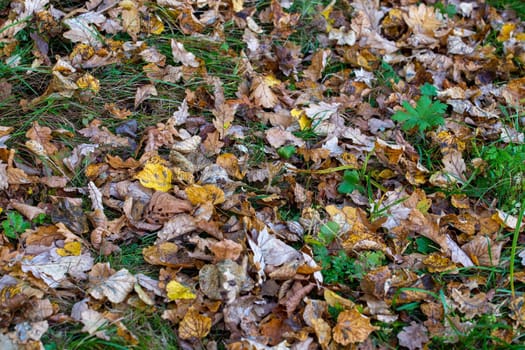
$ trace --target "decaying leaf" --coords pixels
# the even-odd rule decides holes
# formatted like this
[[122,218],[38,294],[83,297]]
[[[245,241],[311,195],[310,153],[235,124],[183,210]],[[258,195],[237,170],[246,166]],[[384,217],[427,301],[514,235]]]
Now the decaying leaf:
[[372,326],[368,318],[355,309],[347,310],[340,313],[337,320],[337,324],[333,330],[333,339],[339,344],[346,346],[350,344],[364,342],[372,332],[378,329],[378,327]]
[[102,299],[105,297],[110,301],[114,303],[120,303],[124,301],[130,292],[131,292],[136,281],[135,277],[125,269],[121,269],[105,280],[98,283],[90,288],[89,292],[95,299]]
[[30,272],[36,277],[41,279],[49,286],[53,288],[59,287],[61,283],[66,281],[69,276],[79,279],[84,279],[88,276],[84,273],[93,267],[93,259],[89,253],[84,254],[77,256],[60,256],[54,248],[50,250],[39,254],[31,258],[26,259],[22,261],[22,272]]
[[404,327],[402,331],[397,335],[399,341],[399,345],[406,347],[410,350],[423,349],[424,345],[429,341],[428,333],[426,327],[422,325],[415,322],[411,322],[409,326]]

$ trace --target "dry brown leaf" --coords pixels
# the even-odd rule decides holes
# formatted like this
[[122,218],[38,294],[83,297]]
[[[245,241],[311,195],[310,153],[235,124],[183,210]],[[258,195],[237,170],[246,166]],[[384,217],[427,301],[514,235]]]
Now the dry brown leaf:
[[228,239],[225,239],[220,241],[213,243],[209,248],[215,256],[218,261],[227,259],[234,260],[238,259],[243,249],[240,244]]
[[23,272],[30,272],[36,277],[41,279],[49,286],[53,288],[59,287],[61,283],[66,281],[69,276],[82,280],[87,277],[84,271],[89,271],[93,265],[93,259],[89,253],[76,256],[62,256],[58,255],[55,248],[37,255],[31,258],[23,259],[21,268]]
[[350,344],[363,342],[369,337],[371,333],[379,328],[371,325],[369,318],[363,315],[355,309],[350,310],[346,310],[340,313],[337,320],[337,324],[333,330],[333,339],[339,344],[346,346]]
[[403,18],[408,26],[412,29],[413,33],[418,34],[423,34],[433,36],[435,32],[443,23],[437,18],[437,13],[435,8],[424,4],[420,4],[419,6],[411,5],[408,10],[408,14],[403,14]]
[[200,63],[197,60],[194,54],[187,51],[184,47],[182,43],[178,42],[173,38],[171,41],[171,47],[172,51],[173,59],[176,63],[181,63],[185,66],[194,67],[194,68],[199,67]]
[[315,318],[311,320],[312,325],[316,334],[318,342],[319,342],[323,349],[327,349],[330,342],[332,338],[331,329],[330,325],[324,320],[320,318]]
[[136,281],[135,277],[126,269],[122,269],[103,281],[91,286],[89,292],[93,297],[100,300],[106,297],[110,301],[114,303],[120,303],[124,301],[130,292],[131,292]]
[[271,88],[272,80],[262,76],[255,76],[252,81],[250,98],[252,98],[255,104],[262,107],[267,108],[274,108],[278,101],[277,97],[274,93]]
[[31,221],[37,216],[42,214],[46,214],[46,211],[38,207],[27,205],[27,204],[12,200],[10,203],[11,206]]
[[59,150],[51,141],[52,140],[51,129],[47,127],[41,127],[38,122],[34,122],[31,127],[26,133],[26,137],[36,142],[41,145],[44,149],[47,156],[51,156]]
[[505,242],[504,241],[494,242],[488,237],[478,235],[469,242],[465,244],[461,247],[464,252],[469,256],[476,265],[487,266],[499,266],[499,263],[502,249]]
[[148,84],[139,87],[136,92],[134,106],[135,109],[145,100],[151,96],[157,96],[158,94],[156,89],[154,85],[152,84]]
[[213,124],[215,128],[219,134],[221,139],[223,139],[231,125],[234,119],[237,108],[237,104],[222,104],[212,110],[213,116],[214,114]]
[[451,292],[451,296],[454,301],[457,305],[459,309],[464,315],[468,319],[472,319],[476,316],[487,314],[492,314],[496,312],[497,306],[491,303],[490,302],[494,295],[494,291],[493,290],[486,293],[480,292],[476,294],[471,297],[469,292],[462,293],[459,289],[455,288]]

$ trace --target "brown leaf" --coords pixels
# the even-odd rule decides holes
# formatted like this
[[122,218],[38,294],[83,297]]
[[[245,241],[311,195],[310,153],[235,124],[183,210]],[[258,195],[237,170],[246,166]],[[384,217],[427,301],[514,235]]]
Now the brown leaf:
[[190,308],[182,320],[179,325],[179,337],[186,340],[195,339],[199,339],[203,338],[207,336],[211,329],[211,319],[208,317],[200,314],[194,307],[190,307]]
[[173,218],[174,215],[185,212],[189,212],[194,208],[189,201],[177,198],[167,192],[156,191],[152,196],[145,213],[146,222],[157,224],[163,224]]
[[243,249],[241,245],[229,239],[225,239],[220,241],[213,243],[209,248],[215,256],[218,261],[228,259],[233,260],[237,260],[241,253]]
[[152,84],[148,84],[139,87],[136,92],[134,106],[135,110],[144,100],[151,96],[157,96],[158,94],[156,89],[154,85]]
[[52,140],[51,129],[47,127],[41,127],[38,122],[34,122],[31,127],[26,133],[26,137],[38,143],[44,148],[45,152],[48,156],[52,155],[58,151],[58,148],[50,141]]
[[172,39],[171,44],[173,59],[176,63],[181,63],[185,66],[187,66],[195,68],[199,67],[200,63],[197,60],[194,54],[187,51],[184,47],[182,43],[178,42],[174,39]]
[[212,112],[215,117],[213,120],[213,124],[215,128],[219,134],[221,139],[223,139],[227,131],[230,127],[234,119],[235,114],[237,109],[237,104],[223,104],[212,110]]
[[327,322],[320,318],[314,318],[311,322],[317,337],[319,343],[322,347],[324,349],[328,349],[328,345],[329,345],[332,338],[331,329],[330,325]]
[[270,85],[273,81],[262,76],[255,76],[252,81],[250,98],[252,98],[257,106],[261,106],[265,108],[274,108],[278,101],[277,97],[272,90]]
[[476,265],[487,266],[499,266],[499,262],[504,241],[494,242],[488,237],[478,235],[469,242],[465,244],[461,247],[464,252],[471,258]]
[[29,220],[31,221],[36,217],[41,214],[46,214],[46,211],[38,207],[27,205],[27,204],[12,200],[10,204],[13,208],[20,212],[23,215]]
[[410,350],[423,349],[424,345],[429,341],[428,332],[426,327],[416,322],[412,321],[410,325],[403,328],[402,331],[398,333],[397,337],[399,341],[399,345],[406,347]]
[[333,339],[339,344],[346,346],[350,344],[364,342],[373,331],[379,329],[378,327],[372,326],[368,317],[364,316],[358,311],[355,309],[350,310],[346,310],[340,313],[337,320],[337,324],[333,330]]
[[130,292],[131,292],[136,281],[135,277],[126,269],[122,269],[117,272],[105,280],[92,286],[89,290],[90,295],[97,299],[102,299],[105,297],[110,301],[114,303],[120,303],[124,301]]

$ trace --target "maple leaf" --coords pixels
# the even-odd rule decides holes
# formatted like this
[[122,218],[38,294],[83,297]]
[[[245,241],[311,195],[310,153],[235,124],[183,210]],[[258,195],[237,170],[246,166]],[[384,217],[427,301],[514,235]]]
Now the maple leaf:
[[406,111],[397,111],[392,117],[392,119],[401,123],[402,123],[402,130],[410,130],[416,127],[422,132],[429,128],[444,124],[444,118],[443,116],[446,110],[447,105],[440,102],[433,102],[429,96],[424,95],[418,100],[415,108],[407,101],[403,101],[402,104]]
[[257,76],[252,79],[251,93],[250,97],[253,98],[256,104],[265,108],[274,108],[278,101],[277,97],[274,93],[271,88],[272,81],[264,77],[260,76]]

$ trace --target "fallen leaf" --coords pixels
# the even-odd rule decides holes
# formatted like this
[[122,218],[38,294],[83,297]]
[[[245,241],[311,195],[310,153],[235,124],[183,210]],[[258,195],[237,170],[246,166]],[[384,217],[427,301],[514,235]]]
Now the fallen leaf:
[[428,332],[426,327],[416,322],[412,321],[410,325],[403,328],[397,335],[399,341],[399,345],[406,347],[410,350],[423,349],[424,345],[429,341]]
[[158,191],[167,192],[172,188],[172,173],[170,169],[161,164],[154,163],[148,162],[140,172],[134,177],[140,181],[140,183],[145,187],[154,189]]
[[260,76],[255,76],[252,81],[251,88],[251,92],[250,96],[258,106],[261,106],[265,108],[273,108],[277,104],[278,100],[277,96],[275,95],[270,86],[264,77]]
[[346,346],[350,344],[363,342],[369,337],[371,333],[379,328],[371,325],[369,318],[368,318],[355,309],[342,311],[337,318],[337,323],[333,330],[333,339],[339,344]]
[[65,256],[63,257],[57,254],[56,249],[52,249],[52,250],[41,253],[31,258],[22,260],[22,265],[21,267],[23,272],[30,272],[36,277],[42,279],[49,287],[56,288],[70,276],[81,280],[87,277],[85,272],[90,270],[93,265],[93,259],[89,253],[76,256]]
[[193,339],[201,339],[207,336],[211,329],[211,320],[209,317],[202,315],[196,310],[192,306],[190,308],[182,320],[179,325],[179,337],[186,340]]
[[221,189],[216,186],[211,184],[201,185],[194,184],[190,186],[185,189],[186,194],[190,202],[194,205],[199,205],[209,203],[216,205],[223,203],[225,201],[225,197],[224,193]]
[[105,280],[93,285],[89,290],[89,294],[99,300],[105,297],[113,303],[120,303],[124,301],[130,292],[131,292],[136,281],[135,277],[126,269],[121,269]]
[[195,68],[200,66],[200,63],[196,59],[195,55],[192,53],[187,51],[184,47],[182,43],[178,42],[174,39],[171,39],[171,46],[173,59],[175,63],[181,63],[185,66],[193,67]]
[[153,84],[147,84],[149,85],[144,85],[139,87],[136,92],[135,97],[134,107],[135,109],[145,100],[151,96],[157,96],[158,94],[157,90]]
[[191,291],[191,289],[174,280],[171,280],[166,286],[166,292],[169,300],[186,299],[195,299],[196,295]]

